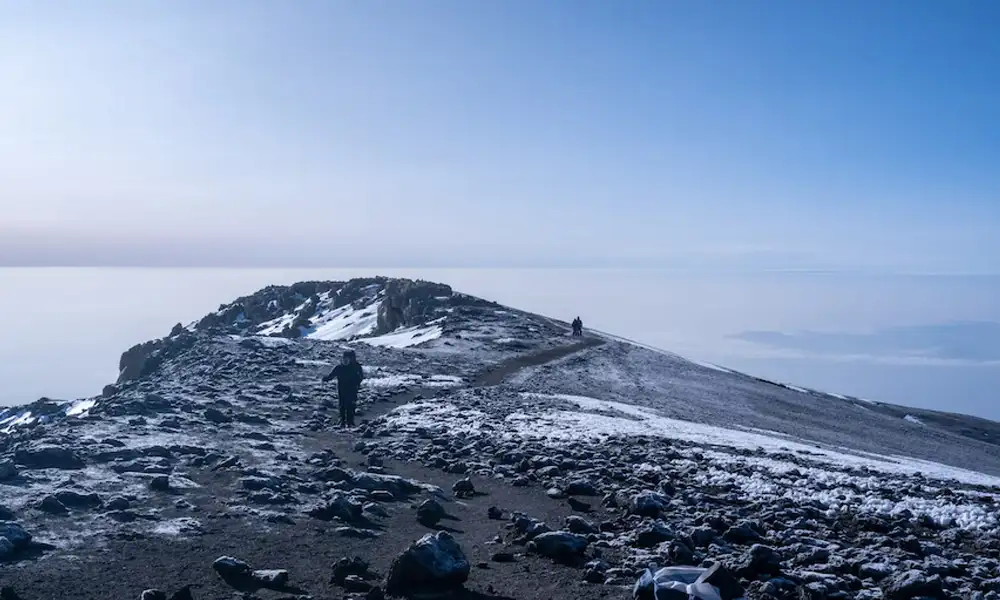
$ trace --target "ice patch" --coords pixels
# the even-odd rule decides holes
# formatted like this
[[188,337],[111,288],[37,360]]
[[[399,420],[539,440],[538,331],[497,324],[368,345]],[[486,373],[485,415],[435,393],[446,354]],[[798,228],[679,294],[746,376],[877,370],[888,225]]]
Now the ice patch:
[[926,425],[923,421],[916,417],[908,414],[903,417],[904,420],[919,425]]

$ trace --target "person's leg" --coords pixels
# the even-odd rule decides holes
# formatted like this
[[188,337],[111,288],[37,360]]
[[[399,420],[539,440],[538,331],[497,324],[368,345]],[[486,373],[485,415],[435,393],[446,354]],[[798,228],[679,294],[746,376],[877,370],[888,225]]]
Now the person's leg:
[[338,398],[340,420],[339,423],[339,427],[345,427],[347,423],[347,400],[344,398]]
[[357,403],[357,397],[352,397],[348,405],[347,422],[349,427],[355,427],[355,414]]

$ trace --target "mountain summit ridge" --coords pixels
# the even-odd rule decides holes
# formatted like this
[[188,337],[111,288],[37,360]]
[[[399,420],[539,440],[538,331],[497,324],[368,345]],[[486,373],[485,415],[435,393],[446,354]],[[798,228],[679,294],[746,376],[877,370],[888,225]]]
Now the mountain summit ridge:
[[[120,377],[99,396],[66,403],[44,400],[0,414],[0,524],[0,539],[0,560],[13,564],[6,576],[26,599],[57,597],[74,588],[82,599],[134,597],[151,584],[174,590],[193,583],[208,597],[226,597],[229,583],[212,572],[213,561],[238,568],[243,562],[288,570],[296,586],[316,598],[343,597],[344,577],[329,579],[328,566],[344,556],[361,556],[381,573],[402,573],[392,558],[428,531],[446,530],[479,568],[466,576],[466,592],[515,598],[599,598],[633,582],[647,566],[724,564],[750,598],[912,599],[905,590],[918,589],[938,598],[1000,593],[999,447],[961,432],[967,421],[941,427],[920,412],[777,384],[595,332],[573,339],[566,323],[459,293],[444,284],[377,277],[338,282],[310,282],[264,288],[122,354]],[[334,389],[320,381],[349,343],[366,370],[356,430],[336,430]],[[138,558],[135,573],[108,578],[126,554]]]

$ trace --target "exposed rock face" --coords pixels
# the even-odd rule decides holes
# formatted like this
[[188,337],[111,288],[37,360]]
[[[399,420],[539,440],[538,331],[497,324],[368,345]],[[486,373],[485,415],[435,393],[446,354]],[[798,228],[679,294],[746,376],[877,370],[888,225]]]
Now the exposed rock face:
[[376,334],[384,334],[403,326],[413,326],[423,324],[435,315],[434,309],[442,304],[438,298],[450,298],[453,293],[450,286],[422,281],[400,280],[390,280],[385,287],[385,295],[379,307]]
[[122,354],[119,364],[119,374],[118,383],[134,380],[138,379],[155,368],[156,364],[155,355],[164,345],[164,340],[151,340],[134,346]]

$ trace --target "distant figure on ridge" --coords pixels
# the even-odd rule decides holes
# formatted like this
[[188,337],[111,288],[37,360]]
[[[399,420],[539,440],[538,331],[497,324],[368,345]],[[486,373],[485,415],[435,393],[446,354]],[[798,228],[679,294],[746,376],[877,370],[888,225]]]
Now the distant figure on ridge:
[[338,383],[338,396],[340,419],[339,427],[354,427],[354,417],[357,404],[359,388],[364,378],[362,366],[358,363],[355,352],[347,349],[343,354],[341,364],[337,365],[330,373],[323,377],[323,381],[326,382],[336,378]]
[[572,335],[575,337],[582,337],[582,330],[583,326],[582,321],[578,315],[572,322]]

